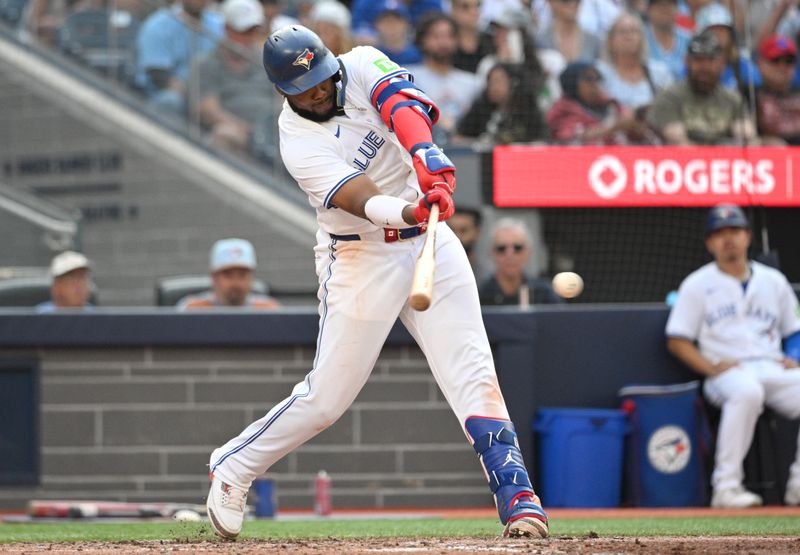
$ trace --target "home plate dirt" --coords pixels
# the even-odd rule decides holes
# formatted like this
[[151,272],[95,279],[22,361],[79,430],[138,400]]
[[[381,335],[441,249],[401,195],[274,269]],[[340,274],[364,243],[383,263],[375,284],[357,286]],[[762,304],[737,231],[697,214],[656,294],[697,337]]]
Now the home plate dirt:
[[376,555],[434,554],[439,555],[526,553],[540,555],[580,555],[649,554],[682,555],[686,554],[729,555],[741,553],[749,555],[792,555],[800,553],[800,538],[752,537],[615,537],[607,538],[585,537],[557,537],[544,540],[516,540],[500,538],[458,538],[413,540],[401,539],[386,539],[295,541],[244,540],[235,542],[209,541],[181,543],[162,541],[113,543],[105,542],[84,542],[64,544],[7,544],[0,547],[4,553],[28,554],[71,554],[94,555],[197,553],[234,554],[244,555],[270,553],[293,555],[312,555],[343,554]]

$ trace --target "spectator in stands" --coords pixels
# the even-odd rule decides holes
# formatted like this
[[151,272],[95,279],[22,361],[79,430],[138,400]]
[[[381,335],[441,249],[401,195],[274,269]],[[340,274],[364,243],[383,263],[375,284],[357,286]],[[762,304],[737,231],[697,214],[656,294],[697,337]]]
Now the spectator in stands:
[[315,4],[311,10],[309,16],[312,30],[316,32],[328,49],[336,56],[343,54],[351,50],[353,46],[350,30],[351,22],[351,14],[346,6],[335,0],[324,0]]
[[525,11],[517,8],[508,8],[501,11],[495,10],[489,20],[488,31],[492,41],[493,51],[479,61],[476,73],[484,83],[490,69],[499,63],[505,63],[520,64],[526,66],[530,73],[544,81],[544,73],[537,52],[535,43],[526,24],[529,18]]
[[376,17],[374,23],[377,33],[377,48],[388,55],[390,59],[399,65],[406,66],[422,62],[422,54],[413,42],[411,34],[410,13],[406,5],[398,0],[386,0],[384,8]]
[[446,144],[456,127],[457,122],[466,112],[481,89],[481,83],[477,76],[453,67],[453,59],[456,49],[456,32],[455,23],[449,15],[441,13],[432,13],[422,18],[417,29],[417,45],[423,53],[423,64],[408,66],[416,82],[436,103],[440,111],[439,123],[434,127],[434,141],[441,145]]
[[793,145],[800,145],[800,89],[792,87],[793,72],[797,62],[797,47],[790,38],[773,34],[760,44],[757,65],[762,78],[762,84],[756,92],[757,119],[759,134],[765,142],[780,144],[784,142]]
[[[763,498],[743,487],[743,461],[752,441],[758,416],[767,405],[788,418],[800,418],[800,373],[796,356],[800,347],[800,305],[786,277],[777,270],[747,258],[752,235],[744,212],[736,205],[719,205],[710,210],[706,224],[705,245],[714,260],[689,275],[681,284],[666,326],[667,345],[670,352],[690,368],[704,376],[704,394],[709,401],[722,409],[715,451],[715,467],[711,478],[713,490],[711,506],[721,508],[742,508],[761,505]],[[785,497],[786,505],[800,505],[800,455],[791,466]]]
[[685,29],[679,28],[676,23],[678,0],[649,0],[648,4],[645,31],[650,57],[666,64],[672,73],[674,79],[682,79],[685,73],[685,56],[691,36]]
[[629,144],[653,144],[655,139],[648,127],[635,112],[623,108],[607,95],[602,85],[602,76],[594,65],[584,62],[572,62],[561,75],[560,79],[563,95],[547,113],[546,119],[552,138],[559,143],[612,145]]
[[719,42],[722,50],[725,68],[721,78],[721,83],[726,87],[733,90],[737,90],[743,94],[748,94],[750,80],[753,79],[756,86],[760,84],[758,75],[753,64],[746,58],[739,55],[733,19],[729,10],[720,4],[712,3],[698,11],[696,15],[696,34],[709,32],[714,34]]
[[[353,0],[351,4],[351,11],[353,15],[352,27],[354,36],[357,44],[375,44],[377,39],[377,32],[374,25],[376,17],[383,10],[387,0]],[[413,26],[417,27],[424,16],[431,12],[443,13],[443,0],[400,0],[408,8]]]
[[314,7],[319,0],[288,0],[289,7],[288,12],[294,17],[300,25],[310,28],[312,24],[311,17],[311,13]]
[[201,123],[210,130],[210,136],[213,144],[237,154],[246,156],[251,153],[254,126],[263,125],[279,107],[278,96],[270,85],[255,52],[256,47],[260,45],[263,32],[264,17],[262,7],[257,0],[225,0],[220,9],[225,19],[226,42],[220,44],[210,53],[201,57],[193,69],[192,81],[197,83],[197,94],[192,96],[193,109],[198,113]]
[[673,82],[672,74],[665,64],[649,58],[643,25],[638,16],[626,10],[612,25],[607,36],[602,59],[596,64],[603,78],[606,92],[620,104],[632,110],[649,107],[657,92]]
[[[604,37],[613,21],[618,17],[625,4],[622,0],[580,0],[578,4],[577,22],[582,30],[598,38]],[[537,32],[541,32],[552,25],[554,11],[551,0],[532,0],[531,5],[534,17],[536,21]]]
[[451,15],[456,23],[457,33],[457,49],[454,58],[454,66],[459,69],[473,73],[477,71],[478,64],[484,57],[492,53],[494,49],[492,38],[489,34],[481,29],[480,19],[481,11],[481,0],[453,0],[451,4]]
[[250,242],[243,239],[232,238],[218,241],[213,245],[210,256],[210,269],[213,289],[203,294],[187,296],[177,304],[179,310],[231,307],[263,309],[279,308],[279,303],[273,298],[263,295],[252,293],[253,275],[257,265],[254,248]]
[[37,305],[36,310],[40,313],[52,313],[64,309],[79,309],[86,310],[94,307],[89,303],[92,288],[91,277],[91,263],[83,254],[72,251],[66,251],[54,257],[51,262],[49,273],[51,280],[51,286],[50,290],[51,300]]
[[466,253],[476,279],[480,279],[483,274],[483,270],[481,260],[477,254],[477,248],[480,236],[482,221],[482,215],[480,209],[459,206],[449,220],[447,220],[447,224],[459,239]]
[[529,277],[525,273],[525,267],[531,255],[532,236],[527,226],[523,221],[510,218],[502,218],[494,225],[492,233],[492,251],[495,268],[495,273],[479,285],[479,297],[482,305],[509,305],[550,304],[563,302],[555,293],[547,280]]
[[182,0],[172,5],[159,9],[147,18],[140,29],[137,39],[137,71],[136,82],[144,91],[152,105],[159,109],[181,115],[186,115],[187,82],[193,62],[201,55],[210,52],[224,35],[224,20],[220,13],[207,9],[210,0]]
[[721,85],[720,80],[725,64],[721,47],[715,35],[710,33],[703,33],[694,37],[690,43],[687,56],[687,78],[660,92],[648,113],[648,121],[659,132],[666,143],[676,145],[757,143],[757,137],[742,97],[738,91],[727,89]]
[[755,37],[759,44],[770,35],[777,34],[792,37],[796,37],[800,30],[800,4],[795,0],[769,0],[769,4],[762,4],[758,6],[761,13],[765,14],[763,20]]
[[[800,40],[800,4],[795,0],[772,0],[775,4],[773,8],[764,20],[756,37],[756,44],[760,44],[769,36],[773,34],[791,37],[797,45]],[[795,70],[792,85],[795,87],[800,87],[800,64],[795,66]]]
[[30,35],[48,46],[58,46],[59,33],[66,19],[70,14],[82,11],[103,8],[103,3],[97,0],[31,0],[25,11],[25,26]]
[[679,12],[676,18],[676,24],[690,33],[694,34],[696,27],[696,14],[704,7],[716,1],[717,0],[682,0],[679,6]]
[[454,143],[470,143],[475,149],[488,150],[498,144],[523,143],[546,139],[547,129],[537,103],[536,92],[539,86],[529,70],[521,64],[499,63],[492,68],[488,75],[483,93],[475,100],[469,110],[458,122]]
[[633,13],[638,17],[643,19],[646,14],[647,5],[650,0],[625,0],[625,5],[627,10]]
[[266,37],[272,32],[285,26],[299,23],[297,19],[288,15],[286,12],[283,0],[259,0],[261,1],[265,17],[265,21],[264,28]]
[[602,42],[599,37],[582,29],[578,23],[578,16],[579,6],[582,0],[547,0],[553,16],[550,25],[539,29],[536,37],[537,47],[557,50],[562,54],[567,62],[580,61],[591,62],[597,59],[601,52]]

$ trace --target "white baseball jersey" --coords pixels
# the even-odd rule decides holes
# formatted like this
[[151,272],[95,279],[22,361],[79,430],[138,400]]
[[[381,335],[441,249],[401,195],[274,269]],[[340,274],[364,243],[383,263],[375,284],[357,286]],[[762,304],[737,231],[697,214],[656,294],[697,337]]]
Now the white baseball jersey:
[[712,262],[700,268],[688,276],[680,285],[677,301],[672,310],[666,326],[666,336],[683,338],[698,342],[701,354],[713,363],[726,360],[782,359],[781,339],[800,331],[800,307],[790,284],[781,272],[758,262],[750,262],[752,273],[746,287],[736,278],[720,270],[716,263]]
[[373,231],[379,229],[369,221],[340,210],[332,205],[332,198],[348,181],[361,174],[367,174],[384,194],[414,202],[421,196],[410,155],[382,121],[380,115],[371,103],[371,94],[381,82],[408,73],[376,48],[358,47],[339,57],[344,69],[343,78],[337,85],[341,94],[343,88],[345,116],[336,116],[326,122],[318,123],[301,117],[285,102],[279,121],[281,156],[289,172],[308,195],[310,203],[317,211],[317,218],[321,229],[327,232],[342,235]]
[[427,311],[415,311],[407,304],[416,262],[425,242],[425,235],[387,243],[376,225],[333,206],[332,197],[357,175],[365,174],[374,181],[382,193],[413,202],[421,195],[411,160],[371,103],[371,93],[382,81],[407,73],[376,49],[362,46],[340,57],[344,70],[339,93],[344,93],[345,114],[320,123],[301,118],[286,103],[279,120],[282,159],[317,211],[320,228],[315,248],[320,320],[316,354],[308,375],[294,387],[290,395],[212,454],[209,468],[225,482],[245,489],[279,459],[330,425],[349,407],[367,380],[392,327],[399,318],[421,347],[440,387],[462,426],[471,415],[506,421],[509,417],[496,376],[491,350],[483,324],[475,280],[464,249],[447,225],[436,226],[436,266],[432,303]]

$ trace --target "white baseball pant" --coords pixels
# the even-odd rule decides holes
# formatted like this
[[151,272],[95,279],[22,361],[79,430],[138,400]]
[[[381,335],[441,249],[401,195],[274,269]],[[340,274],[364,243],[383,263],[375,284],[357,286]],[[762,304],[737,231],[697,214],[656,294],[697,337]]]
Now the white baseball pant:
[[[712,476],[712,486],[717,490],[740,486],[744,477],[743,462],[753,439],[756,423],[765,405],[787,418],[796,419],[800,416],[800,369],[786,370],[778,361],[764,360],[742,362],[719,375],[705,380],[704,391],[708,401],[722,409],[721,420],[718,428],[714,470]],[[798,451],[790,470],[790,483],[800,485],[800,441],[798,441]]]
[[462,426],[469,415],[509,419],[508,413],[498,384],[490,348],[483,324],[474,276],[462,246],[449,228],[443,224],[437,228],[435,281],[432,304],[426,312],[413,311],[407,302],[415,265],[425,240],[425,234],[413,239],[391,243],[372,240],[334,241],[324,232],[318,232],[318,244],[315,248],[317,273],[319,278],[320,320],[316,354],[312,370],[293,389],[292,394],[211,455],[211,470],[224,481],[244,489],[285,455],[334,423],[351,404],[367,380],[388,334],[398,316],[422,349],[438,384]]

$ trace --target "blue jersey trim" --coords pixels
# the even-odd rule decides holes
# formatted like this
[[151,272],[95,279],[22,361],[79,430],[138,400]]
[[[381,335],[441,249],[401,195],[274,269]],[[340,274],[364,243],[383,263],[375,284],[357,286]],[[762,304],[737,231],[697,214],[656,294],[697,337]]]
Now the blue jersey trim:
[[325,208],[332,208],[332,200],[335,195],[339,190],[343,186],[348,182],[354,178],[364,173],[360,171],[356,171],[340,180],[328,193],[325,198],[324,203]]
[[311,376],[317,368],[320,355],[320,347],[325,326],[326,318],[328,313],[327,300],[329,292],[327,283],[331,280],[333,271],[333,265],[336,260],[336,241],[334,238],[329,245],[329,257],[331,262],[328,267],[328,274],[322,286],[324,291],[321,303],[322,309],[322,313],[320,321],[320,326],[316,344],[316,353],[312,368],[306,376],[304,380],[307,386],[306,392],[292,395],[286,402],[263,426],[240,445],[230,450],[226,453],[215,463],[211,466],[211,473],[230,456],[240,451],[249,445],[259,437],[299,398],[308,397],[311,393],[312,387],[311,380]]

